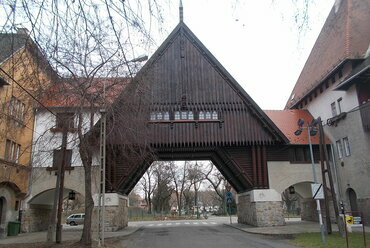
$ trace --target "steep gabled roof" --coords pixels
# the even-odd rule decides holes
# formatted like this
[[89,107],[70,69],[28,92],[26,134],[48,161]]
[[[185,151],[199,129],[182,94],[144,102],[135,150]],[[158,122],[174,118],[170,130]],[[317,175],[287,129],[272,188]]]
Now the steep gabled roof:
[[364,0],[337,0],[328,17],[315,43],[300,75],[294,87],[285,107],[286,109],[295,107],[299,101],[311,92],[315,87],[319,86],[334,69],[340,67],[347,60],[355,59],[363,57],[370,43],[370,30],[369,26],[370,20],[370,1]]
[[0,33],[0,63],[4,61],[14,54],[16,52],[22,48],[26,46],[27,42],[30,42],[30,38],[27,34],[11,33]]
[[[252,114],[262,123],[263,128],[266,128],[275,139],[276,142],[284,143],[288,143],[289,141],[281,131],[270,119],[261,109],[247,93],[231,75],[211,53],[187,26],[182,20],[171,33],[168,37],[151,57],[135,77],[134,81],[146,74],[149,69],[159,60],[166,51],[172,44],[177,37],[183,35],[187,37],[187,39],[191,41],[192,45],[196,46],[202,55],[202,56],[206,57],[208,61],[213,67],[222,77],[227,83],[237,94],[243,101],[245,105],[252,110]],[[246,129],[251,127],[245,127]]]
[[83,78],[61,78],[58,82],[53,84],[45,93],[42,100],[43,105],[49,107],[79,107],[102,106],[104,103],[104,98],[108,105],[112,103],[131,80],[128,78],[121,78],[117,77],[113,78],[108,78],[93,78],[89,79]]
[[[298,126],[297,124],[299,119],[304,119],[305,123],[310,122],[313,118],[309,111],[300,109],[293,109],[291,110],[265,110],[265,112],[271,119],[274,122],[290,141],[290,144],[299,145],[305,145],[309,143],[308,139],[308,135],[307,131],[303,131],[301,135],[297,136],[293,133],[297,130]],[[311,139],[312,144],[319,144],[319,135],[314,135]],[[330,140],[326,137],[326,143],[329,144]]]

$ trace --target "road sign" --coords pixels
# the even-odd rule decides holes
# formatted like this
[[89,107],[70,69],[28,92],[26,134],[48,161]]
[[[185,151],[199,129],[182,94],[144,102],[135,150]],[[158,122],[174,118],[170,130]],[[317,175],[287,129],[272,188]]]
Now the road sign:
[[232,198],[227,198],[227,203],[231,204],[232,202]]
[[311,184],[312,193],[313,199],[317,200],[324,199],[324,193],[322,184]]
[[226,195],[227,198],[231,198],[232,197],[232,193],[231,192],[227,192]]

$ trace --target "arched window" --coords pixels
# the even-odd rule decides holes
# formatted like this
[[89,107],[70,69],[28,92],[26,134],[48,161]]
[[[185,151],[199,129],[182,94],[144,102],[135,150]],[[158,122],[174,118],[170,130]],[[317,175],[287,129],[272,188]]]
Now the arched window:
[[175,111],[174,116],[175,121],[176,120],[180,120],[180,112],[179,111]]
[[211,119],[211,112],[207,111],[205,115],[205,119],[207,119],[207,120]]
[[157,115],[157,120],[162,120],[163,118],[163,114],[160,112],[158,112]]
[[150,120],[156,120],[156,113],[155,112],[151,112],[150,116]]
[[164,112],[164,120],[169,120],[169,112]]
[[186,120],[188,117],[188,113],[186,111],[182,111],[181,114],[181,118],[182,120]]
[[205,113],[202,111],[200,111],[199,114],[199,120],[204,120],[205,118]]
[[189,111],[188,114],[188,119],[190,120],[194,120],[194,115],[192,111]]
[[212,118],[213,120],[217,120],[218,118],[218,113],[215,111],[213,111],[212,114]]

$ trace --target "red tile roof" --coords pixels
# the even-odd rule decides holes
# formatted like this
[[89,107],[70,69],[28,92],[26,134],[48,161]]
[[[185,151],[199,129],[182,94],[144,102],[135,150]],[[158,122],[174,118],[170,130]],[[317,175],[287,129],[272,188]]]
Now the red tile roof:
[[[297,136],[293,133],[297,130],[298,125],[297,124],[299,119],[301,118],[305,120],[305,124],[302,126],[307,126],[307,123],[312,121],[313,117],[307,110],[299,110],[296,109],[292,110],[263,110],[266,114],[276,125],[284,134],[289,140],[291,144],[308,144],[308,134],[307,130],[303,130],[301,135]],[[310,138],[313,145],[319,143],[319,136],[318,134]],[[329,144],[330,140],[326,137],[326,143]]]
[[[103,105],[105,98],[106,104],[111,104],[115,100],[130,81],[130,78],[100,78],[88,79],[84,78],[70,79],[63,78],[49,89],[41,102],[46,106],[51,107],[60,107],[97,106]],[[104,92],[104,86],[105,88],[105,95]]]
[[368,48],[370,40],[370,0],[342,0],[338,8],[337,13],[334,5],[321,31],[309,56],[292,92],[285,107],[287,109],[292,107],[308,93],[312,89],[321,83],[325,76],[344,60],[351,58],[363,58]]

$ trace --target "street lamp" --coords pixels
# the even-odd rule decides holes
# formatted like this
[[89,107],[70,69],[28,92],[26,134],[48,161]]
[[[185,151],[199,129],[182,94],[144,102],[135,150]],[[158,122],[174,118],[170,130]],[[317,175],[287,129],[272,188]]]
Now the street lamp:
[[[297,137],[301,134],[303,129],[307,129],[308,137],[309,142],[310,154],[312,169],[313,173],[314,183],[317,184],[318,182],[315,170],[314,160],[313,151],[312,147],[311,136],[315,136],[317,134],[318,128],[317,129],[318,120],[314,119],[312,120],[311,124],[307,122],[307,126],[303,126],[304,124],[304,119],[299,119],[297,125],[298,123],[298,128],[294,133]],[[322,242],[324,243],[326,242],[325,237],[324,227],[322,217],[320,204],[320,200],[316,198],[317,210],[319,217],[320,227],[322,238]]]

